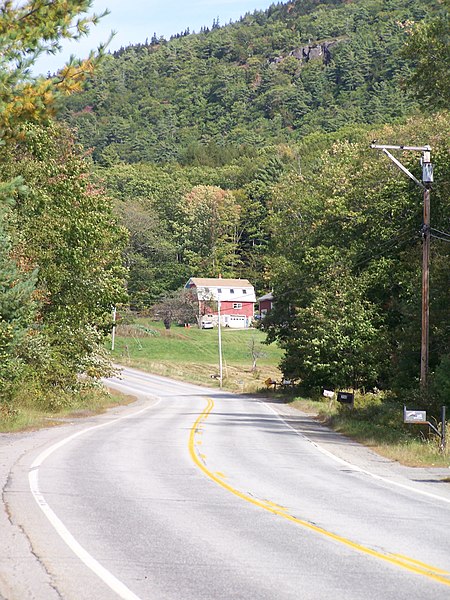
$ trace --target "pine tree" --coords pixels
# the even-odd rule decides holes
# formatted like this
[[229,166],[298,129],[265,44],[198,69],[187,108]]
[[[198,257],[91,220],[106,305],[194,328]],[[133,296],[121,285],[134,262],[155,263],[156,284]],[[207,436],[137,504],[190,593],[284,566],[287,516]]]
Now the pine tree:
[[104,51],[104,45],[99,46],[97,55],[92,51],[86,60],[71,59],[54,77],[31,77],[30,68],[39,56],[46,53],[57,53],[61,48],[61,40],[68,39],[77,40],[88,34],[90,25],[98,22],[103,15],[79,16],[87,13],[92,8],[93,0],[29,0],[19,3],[6,0],[2,4],[0,19],[0,134],[4,137],[15,136],[17,125],[25,121],[36,121],[41,122],[54,114],[57,102],[61,97],[80,90],[87,76],[92,73],[95,66]]
[[[36,271],[26,272],[22,271],[12,256],[12,246],[10,236],[6,230],[5,221],[7,210],[3,209],[0,214],[0,411],[5,410],[5,402],[11,398],[12,388],[13,383],[19,376],[23,366],[20,359],[19,350],[29,329],[36,306],[33,297],[36,281]],[[17,181],[8,186],[4,185],[0,186],[0,196],[11,191]]]

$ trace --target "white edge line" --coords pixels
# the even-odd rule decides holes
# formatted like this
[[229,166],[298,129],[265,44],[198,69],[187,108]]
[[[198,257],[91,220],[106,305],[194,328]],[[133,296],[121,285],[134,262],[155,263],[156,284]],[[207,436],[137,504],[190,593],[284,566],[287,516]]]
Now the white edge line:
[[95,559],[81,546],[49,506],[39,488],[38,474],[39,468],[51,454],[74,439],[92,430],[108,426],[119,421],[138,415],[156,406],[161,401],[160,397],[157,402],[138,411],[112,420],[107,422],[84,429],[73,434],[54,444],[39,454],[32,464],[28,475],[30,490],[36,502],[48,520],[62,539],[81,561],[95,574],[112,590],[118,594],[124,600],[142,600],[136,595]]
[[277,412],[274,408],[267,403],[261,400],[258,400],[268,408],[289,428],[312,444],[316,449],[326,456],[346,467],[350,467],[354,470],[390,485],[396,486],[405,490],[433,499],[442,501],[450,504],[450,499],[403,484],[383,477],[375,474],[349,462],[335,455],[315,442],[302,432],[296,429],[286,422],[282,415]]

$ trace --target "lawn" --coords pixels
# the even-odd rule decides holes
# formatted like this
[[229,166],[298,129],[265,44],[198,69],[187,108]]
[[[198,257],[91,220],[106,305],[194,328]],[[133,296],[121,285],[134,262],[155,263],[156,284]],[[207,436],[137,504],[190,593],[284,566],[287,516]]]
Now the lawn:
[[[219,350],[217,329],[201,330],[194,326],[187,328],[174,325],[167,331],[161,323],[142,318],[130,325],[120,325],[117,329],[113,358],[117,363],[144,369],[150,372],[198,383],[217,386],[217,376],[219,372]],[[225,388],[240,391],[254,391],[264,386],[264,379],[270,378],[281,379],[281,374],[277,367],[282,355],[280,350],[275,344],[265,345],[265,334],[257,329],[237,330],[222,328],[223,383]],[[252,371],[252,346],[258,355],[255,371]]]

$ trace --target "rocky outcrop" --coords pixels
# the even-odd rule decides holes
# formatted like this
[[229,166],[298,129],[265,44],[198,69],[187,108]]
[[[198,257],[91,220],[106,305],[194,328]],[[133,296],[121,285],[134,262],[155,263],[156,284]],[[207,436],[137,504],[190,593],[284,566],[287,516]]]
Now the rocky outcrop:
[[[302,62],[308,62],[311,60],[317,59],[322,60],[324,64],[328,64],[331,60],[331,53],[330,49],[339,42],[339,39],[325,42],[310,44],[294,50],[289,53],[288,56],[292,56]],[[278,63],[282,62],[285,57],[278,57],[272,62]]]
[[307,62],[314,59],[321,59],[325,64],[329,63],[331,59],[331,55],[330,48],[336,44],[337,40],[325,42],[318,44],[308,45],[290,52],[289,55],[294,57],[302,61]]

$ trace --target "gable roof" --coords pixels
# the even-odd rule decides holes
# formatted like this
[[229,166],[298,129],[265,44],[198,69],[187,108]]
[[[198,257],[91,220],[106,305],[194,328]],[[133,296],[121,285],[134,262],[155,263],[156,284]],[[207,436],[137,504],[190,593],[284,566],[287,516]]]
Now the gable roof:
[[270,292],[258,298],[258,301],[264,301],[268,300],[273,301],[273,294],[274,293]]
[[252,303],[256,303],[256,298],[254,289],[251,283],[245,279],[206,278],[199,278],[193,277],[186,283],[185,288],[189,288],[196,287],[199,299],[207,301],[212,299],[231,302]]
[[238,288],[253,288],[252,284],[246,279],[238,279],[216,278],[198,278],[194,277],[189,279],[188,284],[187,282],[186,287],[190,286],[191,284],[197,287],[202,287],[219,288],[223,287]]

